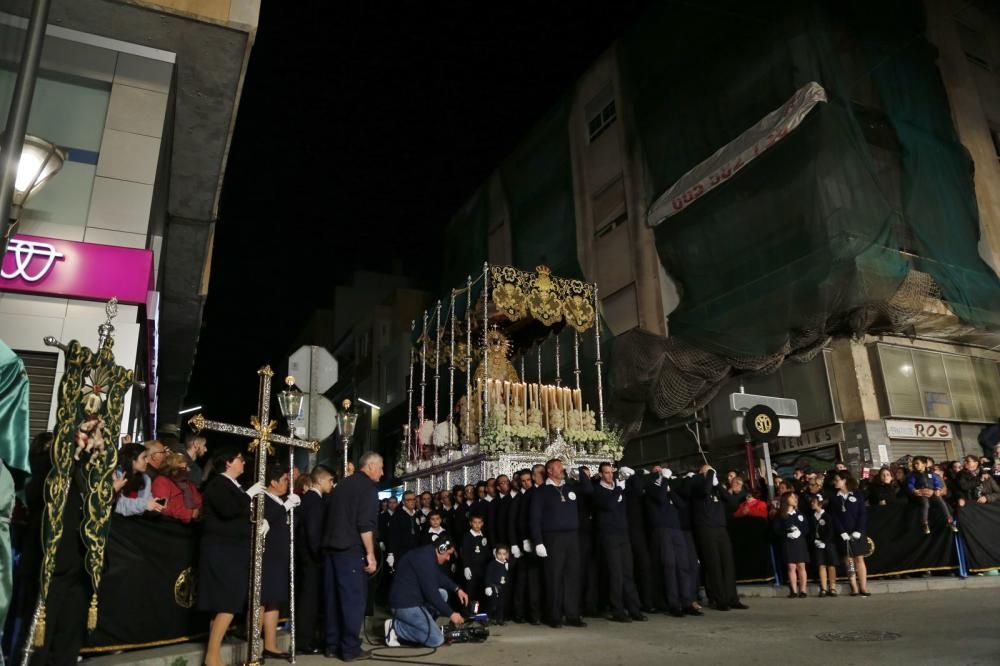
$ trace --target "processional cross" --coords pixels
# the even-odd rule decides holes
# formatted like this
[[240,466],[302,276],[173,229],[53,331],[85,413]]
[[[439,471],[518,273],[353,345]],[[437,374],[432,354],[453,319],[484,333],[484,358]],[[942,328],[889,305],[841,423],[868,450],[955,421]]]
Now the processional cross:
[[[250,418],[251,427],[233,425],[205,419],[200,413],[188,421],[195,432],[207,430],[251,438],[250,451],[256,450],[256,482],[265,483],[267,457],[270,452],[272,442],[315,452],[319,447],[319,442],[272,434],[278,422],[270,420],[271,383],[275,372],[267,365],[258,370],[259,382],[258,415]],[[252,536],[252,560],[250,584],[248,635],[247,641],[249,650],[247,666],[259,666],[262,662],[262,647],[260,630],[261,614],[260,602],[262,582],[262,566],[265,536],[263,530],[264,521],[265,493],[255,495],[252,501],[252,521],[254,528]]]

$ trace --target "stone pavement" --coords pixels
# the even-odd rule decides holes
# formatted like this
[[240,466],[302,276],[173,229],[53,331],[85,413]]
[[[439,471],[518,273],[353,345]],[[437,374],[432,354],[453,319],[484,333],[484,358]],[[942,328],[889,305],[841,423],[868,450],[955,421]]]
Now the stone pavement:
[[[832,664],[846,666],[878,663],[916,666],[925,664],[1000,665],[1000,577],[948,578],[872,581],[870,598],[785,599],[786,590],[763,586],[743,590],[751,610],[722,612],[706,610],[704,617],[676,619],[658,614],[645,623],[620,624],[590,619],[587,629],[535,627],[511,624],[494,628],[487,643],[455,645],[436,650],[375,648],[377,659],[369,663],[465,665],[507,664],[541,666],[603,664],[610,666],[664,663],[685,665],[734,664],[740,666],[789,663]],[[146,666],[198,666],[202,654],[194,643],[156,650],[102,657],[84,662],[92,666],[139,664]],[[343,663],[337,660],[300,656],[296,662],[302,666]],[[820,640],[819,634],[844,632],[851,641]],[[887,632],[889,636],[849,634],[850,632]],[[239,663],[235,653],[230,663]]]

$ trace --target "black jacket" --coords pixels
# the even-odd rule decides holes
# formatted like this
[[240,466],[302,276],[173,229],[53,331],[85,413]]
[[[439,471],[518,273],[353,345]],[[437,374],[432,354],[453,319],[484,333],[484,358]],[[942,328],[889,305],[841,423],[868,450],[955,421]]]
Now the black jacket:
[[441,615],[451,615],[451,609],[438,592],[439,588],[451,592],[456,592],[458,588],[454,582],[444,574],[437,562],[435,546],[426,545],[409,552],[397,563],[389,595],[389,606],[393,609],[424,607],[433,607]]
[[393,515],[389,523],[389,532],[385,540],[388,552],[393,554],[397,559],[420,545],[421,530],[417,520],[418,512],[412,516],[400,507]]
[[296,531],[299,547],[297,551],[301,553],[303,558],[308,558],[312,563],[322,563],[322,544],[323,522],[326,506],[323,495],[310,490],[303,495],[300,507],[295,510]]
[[730,508],[726,501],[729,494],[723,492],[722,486],[713,484],[716,474],[714,470],[708,470],[705,475],[695,475],[688,483],[690,494],[692,517],[692,522],[695,529],[702,528],[725,528],[727,524],[727,516],[735,507]]
[[206,485],[203,496],[202,515],[203,528],[202,535],[203,541],[219,543],[249,542],[251,530],[251,499],[233,480],[223,474],[216,474]]
[[534,545],[544,544],[544,534],[552,532],[577,532],[579,525],[579,510],[578,506],[579,494],[573,489],[564,484],[557,486],[548,483],[535,489],[530,504],[530,528],[531,540]]
[[599,533],[605,534],[610,533],[624,533],[629,529],[624,490],[616,485],[609,489],[599,483],[594,488],[592,500],[593,513],[595,525]]

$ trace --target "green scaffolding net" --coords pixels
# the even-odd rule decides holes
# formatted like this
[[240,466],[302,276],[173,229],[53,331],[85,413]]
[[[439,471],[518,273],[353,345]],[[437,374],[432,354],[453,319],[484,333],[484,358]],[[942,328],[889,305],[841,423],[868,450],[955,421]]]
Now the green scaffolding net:
[[795,92],[813,80],[825,88],[828,101],[817,105],[800,126],[724,184],[654,228],[658,255],[681,291],[681,303],[669,318],[670,338],[635,332],[618,338],[611,377],[623,410],[639,420],[646,404],[660,418],[692,411],[712,398],[722,381],[738,371],[771,372],[787,359],[806,360],[833,336],[904,330],[928,297],[941,297],[961,320],[986,329],[1000,326],[1000,282],[977,253],[979,227],[969,158],[955,136],[945,92],[923,30],[921,5],[914,0],[862,4],[805,2],[743,3],[720,0],[697,4],[667,3],[657,6],[620,44],[622,78],[645,163],[648,204],[688,171],[790,99]]

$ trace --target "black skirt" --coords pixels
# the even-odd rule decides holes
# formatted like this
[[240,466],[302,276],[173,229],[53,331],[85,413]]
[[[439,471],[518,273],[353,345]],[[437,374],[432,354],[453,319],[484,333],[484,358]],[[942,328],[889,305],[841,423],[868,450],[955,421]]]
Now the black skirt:
[[215,542],[203,540],[200,549],[197,608],[201,611],[216,613],[222,612],[236,614],[244,612],[247,603],[250,565],[250,546],[248,542]]
[[838,566],[842,560],[834,540],[831,539],[825,542],[825,548],[814,548],[815,556],[814,561],[819,566]]
[[863,532],[858,540],[851,538],[849,542],[845,542],[842,538],[836,538],[838,553],[842,558],[847,556],[847,544],[850,543],[850,555],[856,557],[866,555],[868,551],[868,543],[867,534]]
[[268,496],[265,501],[265,516],[268,522],[269,530],[265,539],[265,549],[263,561],[261,599],[263,605],[273,607],[288,603],[290,587],[290,535],[287,514],[283,506]]
[[784,560],[786,564],[807,563],[810,561],[808,544],[805,534],[796,539],[791,539],[785,538],[783,548]]

